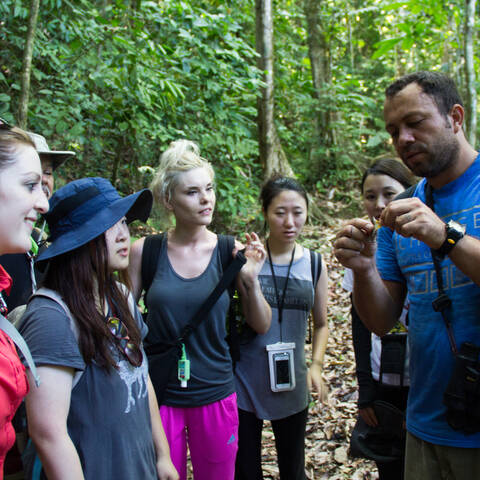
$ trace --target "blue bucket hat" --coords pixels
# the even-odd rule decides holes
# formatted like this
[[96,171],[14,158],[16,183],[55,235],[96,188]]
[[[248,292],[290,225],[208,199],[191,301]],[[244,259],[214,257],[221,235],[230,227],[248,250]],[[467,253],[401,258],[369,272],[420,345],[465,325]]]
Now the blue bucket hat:
[[144,222],[148,219],[154,198],[148,188],[122,198],[108,180],[99,177],[79,179],[68,184],[56,191],[49,201],[50,209],[44,216],[50,229],[50,246],[39,255],[36,261],[41,262],[71,251],[87,243],[105,232],[125,216],[128,223],[138,219]]

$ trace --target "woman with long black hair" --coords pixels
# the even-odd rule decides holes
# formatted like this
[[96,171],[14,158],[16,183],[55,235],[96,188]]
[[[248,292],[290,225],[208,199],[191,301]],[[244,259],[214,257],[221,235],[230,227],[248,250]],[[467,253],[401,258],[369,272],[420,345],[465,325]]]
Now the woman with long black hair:
[[142,345],[147,329],[128,290],[116,280],[115,272],[127,269],[129,260],[130,240],[128,224],[135,219],[147,220],[153,198],[147,189],[122,198],[107,180],[100,178],[86,178],[69,183],[54,194],[50,202],[51,209],[46,218],[50,231],[51,245],[37,258],[40,263],[48,262],[43,286],[29,303],[20,328],[30,347],[42,380],[40,387],[31,391],[26,400],[29,431],[48,479],[115,479],[176,480],[178,476],[170,460],[169,449],[158,412],[156,397],[148,375],[148,365]]

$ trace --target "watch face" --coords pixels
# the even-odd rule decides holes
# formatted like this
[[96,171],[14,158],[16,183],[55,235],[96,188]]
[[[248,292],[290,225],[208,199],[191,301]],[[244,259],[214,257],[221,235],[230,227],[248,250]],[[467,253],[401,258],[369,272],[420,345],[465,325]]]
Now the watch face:
[[449,228],[459,233],[464,234],[465,234],[466,228],[466,227],[453,220],[450,220],[447,224]]

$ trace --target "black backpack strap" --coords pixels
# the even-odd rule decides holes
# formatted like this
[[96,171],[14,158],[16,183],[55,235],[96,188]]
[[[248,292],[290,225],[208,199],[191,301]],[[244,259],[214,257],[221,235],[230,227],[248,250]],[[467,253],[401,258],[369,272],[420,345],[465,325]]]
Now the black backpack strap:
[[404,199],[413,197],[417,184],[414,184],[402,192],[395,196],[394,200]]
[[185,326],[180,334],[179,341],[184,342],[189,336],[204,320],[221,295],[235,279],[242,266],[246,263],[246,259],[244,255],[244,251],[239,251],[228,267],[225,271],[216,287],[194,315],[190,323]]
[[[240,359],[240,343],[238,335],[238,328],[236,314],[236,309],[239,306],[234,304],[239,301],[238,298],[234,298],[236,287],[236,282],[233,281],[228,288],[230,299],[230,304],[227,319],[227,330],[227,341],[229,345],[230,354],[232,359],[233,370],[235,371],[236,362]],[[223,272],[225,272],[228,267],[234,259],[232,253],[235,244],[235,240],[234,236],[218,234],[218,244]]]
[[[228,267],[233,260],[232,252],[234,248],[235,244],[235,239],[233,236],[227,235],[218,234],[218,245],[221,261],[222,267],[222,271],[225,272]],[[234,281],[228,288],[230,297],[232,298],[234,294],[236,286]]]
[[320,253],[310,250],[311,268],[312,284],[313,282],[314,290],[316,287],[321,274],[322,268],[322,258]]
[[165,238],[165,233],[159,233],[161,234],[150,235],[145,238],[142,252],[141,267],[141,272],[142,288],[145,292],[145,297],[152,283],[156,271],[162,244]]
[[232,252],[234,248],[235,243],[235,239],[233,236],[227,235],[218,234],[218,244],[221,260],[222,268],[224,272],[233,259]]

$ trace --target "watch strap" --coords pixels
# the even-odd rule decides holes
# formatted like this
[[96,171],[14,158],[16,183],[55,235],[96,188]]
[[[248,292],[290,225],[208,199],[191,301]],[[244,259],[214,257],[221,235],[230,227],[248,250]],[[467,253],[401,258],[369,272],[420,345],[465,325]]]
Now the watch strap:
[[464,233],[452,227],[446,223],[445,226],[447,235],[445,240],[438,250],[436,250],[438,254],[445,256],[448,255],[453,248],[464,235]]

